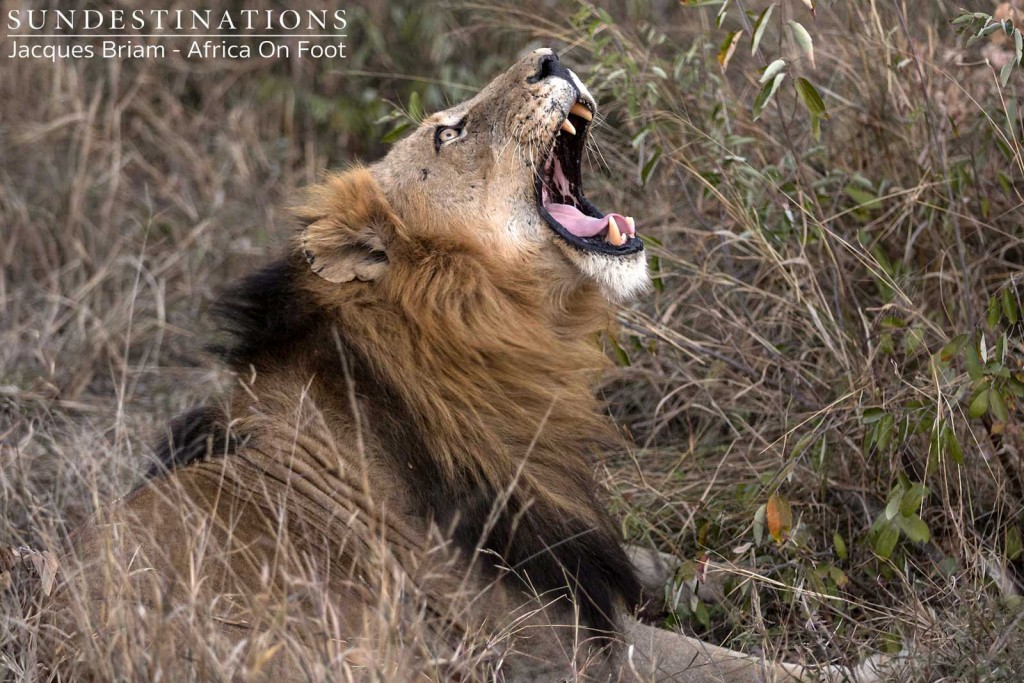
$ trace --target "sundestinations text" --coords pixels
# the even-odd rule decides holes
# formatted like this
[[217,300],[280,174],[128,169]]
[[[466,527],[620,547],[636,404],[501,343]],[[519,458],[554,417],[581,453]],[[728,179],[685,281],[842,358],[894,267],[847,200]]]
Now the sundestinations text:
[[30,31],[42,31],[79,33],[86,31],[120,31],[129,30],[149,32],[157,31],[344,31],[347,27],[346,10],[267,10],[245,9],[241,10],[123,9],[71,9],[65,10],[30,9],[26,10],[9,10],[7,16],[7,28],[9,32]]

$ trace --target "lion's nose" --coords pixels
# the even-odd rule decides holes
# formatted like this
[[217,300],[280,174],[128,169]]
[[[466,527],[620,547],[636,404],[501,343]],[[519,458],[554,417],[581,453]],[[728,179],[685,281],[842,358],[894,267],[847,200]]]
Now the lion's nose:
[[528,83],[536,83],[557,74],[560,64],[557,55],[553,53],[547,53],[539,56],[535,73],[526,79]]

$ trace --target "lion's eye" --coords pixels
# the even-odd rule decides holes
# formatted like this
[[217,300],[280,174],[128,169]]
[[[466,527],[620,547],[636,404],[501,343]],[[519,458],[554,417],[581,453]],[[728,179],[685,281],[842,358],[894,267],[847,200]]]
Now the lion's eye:
[[463,128],[461,124],[457,126],[440,126],[436,129],[435,136],[435,146],[438,150],[442,145],[458,140],[463,136]]

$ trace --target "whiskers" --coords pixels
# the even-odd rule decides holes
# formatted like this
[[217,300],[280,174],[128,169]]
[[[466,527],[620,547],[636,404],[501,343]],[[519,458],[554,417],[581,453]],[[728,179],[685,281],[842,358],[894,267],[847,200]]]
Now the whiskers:
[[593,129],[605,123],[605,117],[596,115],[590,125],[590,130],[585,140],[585,156],[591,158],[595,159],[597,164],[602,168],[610,172],[611,168],[609,163],[592,132]]

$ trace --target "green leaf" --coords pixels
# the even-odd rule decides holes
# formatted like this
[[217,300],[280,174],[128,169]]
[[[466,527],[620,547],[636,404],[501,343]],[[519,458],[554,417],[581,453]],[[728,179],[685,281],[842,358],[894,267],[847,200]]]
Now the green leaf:
[[1009,422],[1009,414],[1007,406],[1001,393],[997,388],[993,387],[989,391],[990,396],[989,403],[992,414],[999,421],[1005,423]]
[[1011,290],[1008,288],[1003,290],[1002,299],[1002,303],[1003,313],[1011,325],[1016,324],[1018,317],[1018,313],[1019,309],[1014,296]]
[[755,513],[753,524],[753,531],[755,543],[756,545],[760,546],[763,540],[763,537],[766,526],[767,507],[766,504],[762,504]]
[[961,9],[961,14],[955,18],[951,21],[951,25],[958,26],[973,23],[974,19],[972,13],[968,13]]
[[991,18],[989,14],[981,12],[966,12],[965,10],[961,10],[962,14],[951,22],[954,25],[959,25],[984,22]]
[[908,330],[904,338],[904,347],[908,353],[913,353],[923,346],[925,341],[925,331],[921,326],[915,325]]
[[887,520],[880,528],[878,533],[873,542],[874,549],[877,555],[884,559],[890,558],[899,538],[899,531],[895,525]]
[[734,53],[739,41],[743,34],[743,30],[728,33],[720,48],[717,57],[719,63],[723,71],[727,69],[730,61]]
[[418,124],[423,118],[423,111],[421,103],[420,96],[418,91],[413,91],[410,95],[407,109],[409,117],[413,122]]
[[634,135],[631,141],[631,147],[638,148],[643,141],[649,134],[655,130],[655,126],[653,124],[649,124],[641,129],[636,135]]
[[812,138],[816,141],[821,141],[821,117],[816,116],[812,116],[810,121],[811,125],[811,132]]
[[706,606],[703,602],[698,601],[693,609],[694,616],[704,628],[709,628],[710,624],[710,615]]
[[800,456],[807,447],[807,446],[811,444],[816,435],[814,432],[803,435],[793,446],[790,451],[790,457],[795,458]]
[[885,451],[891,442],[894,434],[895,417],[891,414],[886,414],[878,424],[877,431],[877,438],[875,445],[879,451]]
[[918,543],[926,542],[930,540],[930,531],[927,525],[920,517],[914,515],[905,517],[903,516],[896,518],[896,524],[909,540]]
[[783,59],[777,59],[766,66],[759,80],[759,83],[763,84],[774,78],[777,75],[782,72],[786,65],[786,61]]
[[994,327],[1001,321],[1002,311],[1001,302],[999,297],[993,297],[989,300],[987,312],[987,321],[989,328]]
[[660,275],[661,273],[660,257],[656,255],[652,255],[649,260],[649,266],[651,273],[651,282],[653,287],[659,292],[664,292],[664,284]]
[[762,12],[755,23],[751,43],[751,55],[754,55],[757,51],[765,30],[766,29],[775,6],[773,2]]
[[382,138],[382,143],[389,144],[395,142],[401,138],[412,126],[411,122],[405,121],[396,125],[387,133]]
[[845,587],[849,583],[849,579],[843,571],[837,567],[833,566],[830,566],[829,571],[829,575],[836,587],[841,588]]
[[903,486],[899,484],[893,488],[889,495],[884,513],[887,520],[893,520],[899,513],[905,490]]
[[733,0],[724,0],[720,9],[716,17],[716,28],[721,28],[731,4]]
[[978,37],[984,37],[990,35],[995,32],[999,30],[1004,28],[1002,22],[994,22],[986,25],[978,31]]
[[774,96],[779,87],[787,75],[784,73],[780,73],[775,76],[773,80],[765,84],[755,99],[752,114],[754,122],[758,119],[765,108]]
[[918,514],[922,503],[924,499],[929,493],[929,489],[922,484],[913,484],[910,488],[904,495],[900,508],[900,514],[905,517],[909,517]]
[[1011,60],[1006,63],[1002,68],[1000,72],[1000,82],[1001,86],[1006,87],[1008,81],[1016,62]]
[[608,337],[617,364],[621,367],[627,367],[631,365],[629,357],[626,351],[624,350],[615,337],[609,334]]
[[797,79],[796,86],[801,99],[808,110],[814,117],[823,118],[828,118],[828,114],[824,103],[820,95],[814,86],[806,79],[801,77]]
[[1009,527],[1006,532],[1005,545],[1006,560],[1013,561],[1020,557],[1024,548],[1022,545],[1021,533],[1018,527],[1014,525]]
[[878,198],[872,193],[865,190],[851,183],[844,188],[844,192],[852,199],[856,202],[858,209],[871,208],[877,208],[880,202]]
[[[928,455],[925,471],[925,480],[938,469],[942,452],[943,443],[942,440],[942,433],[939,427],[933,424],[929,429],[930,433]],[[908,482],[908,489],[910,485]]]
[[884,409],[875,407],[864,409],[862,420],[864,424],[870,424],[880,422],[887,413]]
[[658,147],[644,165],[641,171],[641,176],[642,186],[646,187],[649,177],[656,167],[662,154],[662,150]]
[[988,412],[989,406],[989,397],[991,389],[987,387],[975,392],[971,400],[969,407],[969,413],[972,418],[979,418]]
[[962,350],[968,339],[968,335],[958,335],[951,340],[948,344],[944,346],[940,352],[939,357],[942,362],[947,363],[953,360],[956,356]]
[[869,451],[875,448],[879,438],[879,423],[875,423],[868,432],[865,444],[865,450]]
[[834,532],[833,537],[833,543],[838,558],[842,560],[847,559],[848,555],[847,547],[843,538],[839,532]]
[[983,376],[983,369],[980,355],[977,348],[976,342],[972,339],[969,343],[965,345],[965,361],[967,372],[972,381],[976,381]]
[[815,63],[813,41],[807,30],[799,23],[795,21],[790,21],[789,24],[795,41],[800,49],[810,62],[812,68],[815,68]]
[[946,454],[958,465],[964,465],[964,455],[962,447],[951,426],[947,424],[943,427],[942,434],[942,438],[944,445]]
[[947,556],[940,561],[937,565],[937,568],[941,575],[947,578],[952,578],[954,574],[958,571],[958,563],[955,557],[951,557]]

